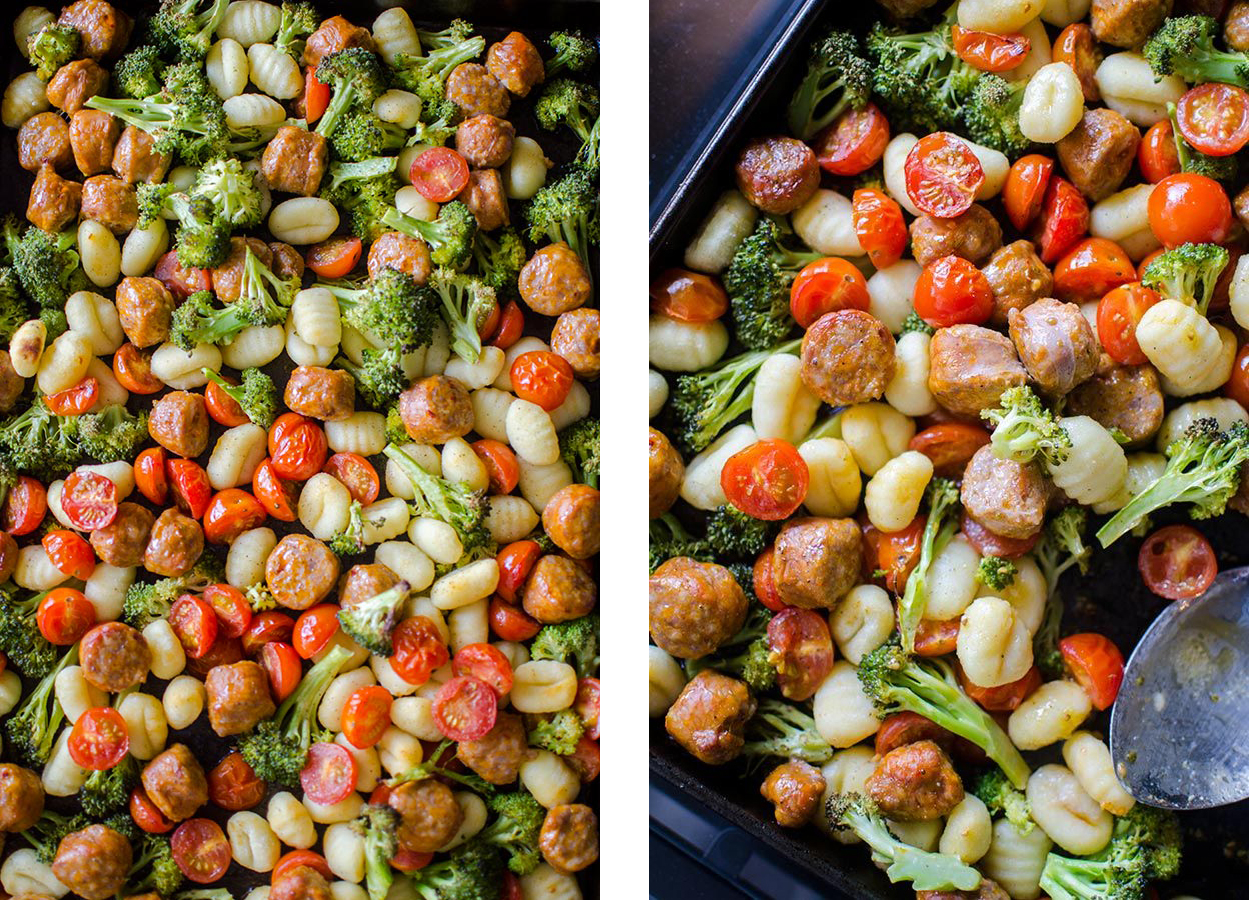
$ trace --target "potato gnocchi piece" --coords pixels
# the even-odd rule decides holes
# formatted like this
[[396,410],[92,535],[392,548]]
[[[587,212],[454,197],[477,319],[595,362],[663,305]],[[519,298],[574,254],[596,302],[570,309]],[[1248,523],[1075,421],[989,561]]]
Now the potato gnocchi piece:
[[695,372],[708,368],[721,359],[729,345],[729,334],[724,324],[718,320],[701,323],[681,322],[663,315],[651,315],[649,329],[649,358],[652,365],[660,370],[678,372]]
[[861,474],[850,447],[841,438],[821,437],[805,441],[798,446],[798,452],[808,465],[809,485],[804,505],[813,515],[832,517],[849,517],[856,511],[863,486]]
[[708,274],[719,274],[727,268],[740,243],[753,232],[759,213],[738,190],[726,190],[715,202],[687,247],[684,256],[684,265],[690,269]]
[[1044,683],[1015,709],[1009,717],[1007,731],[1013,743],[1021,750],[1035,750],[1066,739],[1074,733],[1090,714],[1092,707],[1087,693],[1074,682],[1059,680]]
[[685,675],[679,663],[662,649],[653,645],[648,645],[648,671],[649,693],[648,706],[649,714],[652,718],[663,717],[682,691],[686,683]]
[[933,476],[933,463],[928,457],[918,451],[908,450],[888,462],[869,480],[864,493],[864,506],[870,522],[882,532],[891,533],[904,529],[915,518],[927,487]]
[[855,229],[850,198],[829,189],[820,189],[793,214],[791,220],[794,230],[806,245],[827,256],[850,257],[861,257],[865,255]]
[[1034,820],[1057,845],[1069,853],[1082,856],[1096,853],[1109,843],[1113,827],[1113,817],[1085,792],[1074,774],[1064,766],[1051,764],[1042,766],[1032,773],[1027,783],[1026,794]]
[[1014,900],[1036,900],[1041,894],[1039,882],[1046,858],[1052,847],[1052,842],[1042,828],[1033,828],[1025,835],[1004,818],[994,821],[992,832],[992,841],[988,852],[980,861],[981,870],[1005,889]]
[[964,673],[973,684],[986,688],[1007,684],[1022,678],[1033,664],[1032,635],[1016,615],[1013,607],[1006,601],[996,597],[980,597],[975,599],[962,615],[957,640],[957,657]]
[[814,695],[813,712],[817,730],[828,743],[839,750],[849,747],[874,735],[879,728],[880,722],[874,705],[864,692],[854,666],[844,660],[835,663],[831,672],[821,684]]
[[1109,748],[1104,741],[1087,731],[1078,731],[1065,741],[1062,751],[1064,761],[1079,783],[1081,788],[1105,810],[1115,816],[1125,816],[1135,804],[1135,800],[1124,788],[1117,777]]
[[863,584],[851,589],[829,613],[830,631],[841,657],[857,667],[862,658],[885,643],[895,628],[895,617],[892,600],[884,589],[875,585]]
[[851,406],[841,413],[841,437],[850,448],[861,472],[869,476],[875,475],[886,463],[906,450],[915,432],[915,424],[911,419],[886,404],[874,401]]
[[1097,68],[1095,78],[1105,104],[1137,125],[1147,127],[1167,118],[1167,103],[1178,103],[1187,89],[1186,83],[1177,74],[1156,78],[1146,58],[1135,52],[1121,52],[1108,55]]
[[787,353],[777,353],[765,360],[756,377],[752,406],[752,423],[759,439],[778,438],[795,445],[809,432],[822,402],[804,384],[801,377],[802,362],[797,356]]

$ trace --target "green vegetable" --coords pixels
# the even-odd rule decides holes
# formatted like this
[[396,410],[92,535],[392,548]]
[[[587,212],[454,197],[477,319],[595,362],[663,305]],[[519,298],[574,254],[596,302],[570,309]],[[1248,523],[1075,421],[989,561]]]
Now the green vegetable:
[[999,408],[982,410],[981,417],[995,424],[991,444],[996,457],[1027,463],[1039,455],[1047,466],[1059,465],[1065,461],[1071,449],[1071,438],[1053,413],[1045,406],[1031,389],[1025,385],[1007,389],[1001,396]]
[[598,488],[600,465],[600,419],[587,417],[579,420],[561,430],[558,434],[560,446],[561,458],[570,468],[573,474],[574,481]]
[[50,24],[45,26],[37,32],[28,36],[26,40],[30,61],[35,67],[37,76],[43,81],[48,82],[61,67],[77,58],[81,45],[81,35],[73,26]]
[[540,832],[547,811],[526,791],[522,789],[514,792],[496,794],[488,798],[488,808],[498,817],[477,835],[478,840],[508,853],[508,868],[517,875],[529,875],[542,861],[539,845]]
[[240,385],[229,384],[219,373],[205,367],[202,371],[204,375],[237,403],[252,422],[266,429],[272,425],[276,417],[278,408],[278,399],[276,387],[271,377],[258,368],[247,368],[242,370],[242,376]]
[[398,584],[364,601],[342,608],[337,614],[337,619],[344,632],[373,654],[388,657],[393,653],[392,635],[411,593],[410,584],[401,580]]
[[596,43],[591,39],[585,37],[578,31],[558,31],[551,34],[547,42],[556,51],[554,56],[545,62],[545,75],[549,79],[565,71],[581,72],[593,65],[597,60],[598,53]]
[[149,34],[154,44],[165,54],[174,56],[181,60],[203,60],[211,46],[213,34],[224,19],[229,0],[210,0],[206,8],[201,9],[203,0],[162,0],[158,10],[149,21]]
[[[39,768],[46,764],[51,754],[58,733],[65,718],[64,712],[54,693],[55,676],[67,666],[78,664],[78,644],[74,644],[63,656],[52,671],[48,672],[27,695],[6,721],[4,726],[9,748],[28,765]],[[55,854],[55,844],[51,850]]]
[[806,71],[788,106],[787,117],[789,133],[806,142],[833,122],[847,109],[862,109],[870,97],[872,78],[871,64],[862,56],[858,39],[852,32],[835,30],[811,45]]
[[745,559],[753,561],[771,542],[776,532],[775,523],[755,518],[726,503],[717,508],[708,516],[706,537],[711,550],[720,559]]
[[1215,243],[1200,244],[1186,243],[1162,253],[1147,265],[1141,277],[1141,284],[1157,291],[1167,298],[1176,300],[1194,308],[1204,316],[1221,274],[1229,260],[1228,251]]
[[1030,804],[1025,794],[1016,788],[999,768],[991,767],[980,774],[970,786],[969,791],[984,803],[992,815],[1003,815],[1022,834],[1029,834],[1035,825],[1031,817]]
[[344,322],[364,334],[371,336],[387,348],[397,348],[407,352],[430,345],[438,320],[438,309],[432,293],[424,290],[410,275],[390,267],[385,267],[369,282],[360,287],[346,283],[323,283],[316,285],[328,289],[338,300]]
[[1047,857],[1039,884],[1053,900],[1144,900],[1151,881],[1172,879],[1178,872],[1182,854],[1182,832],[1178,819],[1173,812],[1137,804],[1123,817],[1116,819],[1112,839],[1106,848],[1088,857],[1071,857],[1051,852]]
[[490,535],[484,521],[489,508],[489,500],[484,490],[474,490],[464,483],[450,481],[429,473],[398,446],[389,443],[382,452],[395,462],[412,486],[415,495],[412,504],[413,515],[439,519],[455,528],[465,553],[491,545]]
[[730,313],[737,339],[752,350],[761,351],[774,347],[789,335],[795,324],[790,314],[790,286],[799,271],[808,264],[822,258],[822,254],[802,248],[794,247],[793,232],[785,221],[764,215],[759,220],[753,233],[739,244],[723,277],[723,284],[730,298]]
[[873,93],[886,112],[891,126],[898,133],[909,131],[917,134],[961,130],[963,108],[972,93],[982,73],[960,59],[954,49],[951,33],[953,6],[946,18],[928,31],[902,34],[878,22],[870,30],[866,39],[866,48],[874,70]]
[[1216,82],[1249,87],[1249,56],[1239,53],[1220,51],[1214,47],[1214,40],[1220,33],[1220,26],[1214,18],[1202,14],[1167,18],[1145,44],[1142,53],[1159,79],[1175,73],[1191,84]]
[[784,759],[797,758],[817,766],[827,763],[836,751],[820,733],[813,718],[791,702],[764,698],[759,703],[756,713],[747,726],[749,740],[743,746],[742,754],[748,758],[779,758]]
[[478,230],[476,220],[471,211],[462,202],[455,200],[442,206],[435,222],[428,222],[410,217],[391,206],[383,211],[381,219],[386,226],[409,236],[422,239],[430,246],[432,262],[436,265],[459,271],[470,262],[473,254],[474,240]]
[[482,348],[480,328],[497,307],[495,290],[476,277],[440,268],[431,275],[424,290],[441,302],[443,318],[450,332],[452,352],[471,365],[479,360]]
[[1003,590],[1013,584],[1018,573],[1017,566],[1011,560],[993,556],[981,558],[976,575],[976,580],[992,590]]
[[921,542],[920,560],[907,578],[903,595],[898,602],[898,617],[902,645],[908,653],[913,652],[916,632],[927,608],[927,576],[933,561],[953,536],[958,527],[959,491],[954,482],[946,478],[934,477],[925,491],[929,509]]
[[530,646],[530,654],[532,659],[546,659],[570,663],[576,670],[579,678],[595,676],[598,672],[600,651],[599,634],[599,618],[597,614],[591,614],[570,621],[542,626]]
[[528,740],[531,745],[562,756],[572,755],[576,751],[577,745],[584,733],[585,727],[577,713],[570,709],[566,709],[540,718],[528,732]]
[[985,73],[979,77],[963,111],[966,133],[975,143],[998,150],[1013,160],[1024,154],[1031,148],[1032,142],[1020,132],[1019,117],[1026,81],[1009,81],[995,74]]

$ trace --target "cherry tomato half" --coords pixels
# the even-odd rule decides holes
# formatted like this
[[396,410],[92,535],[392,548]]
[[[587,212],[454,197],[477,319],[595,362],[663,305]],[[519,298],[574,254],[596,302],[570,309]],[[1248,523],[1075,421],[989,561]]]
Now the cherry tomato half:
[[229,867],[231,859],[230,845],[220,826],[214,821],[204,818],[193,818],[179,825],[171,837],[170,846],[175,863],[187,879],[198,884],[211,884],[222,878]]
[[518,607],[509,603],[496,594],[491,597],[488,608],[488,614],[491,631],[500,639],[511,641],[525,641],[535,636],[541,628],[541,624]]
[[94,606],[81,591],[66,586],[50,591],[39,604],[36,613],[36,624],[43,637],[50,643],[57,646],[69,646],[80,640],[97,622],[97,613]]
[[520,466],[514,452],[504,443],[491,439],[480,439],[470,445],[487,470],[489,479],[489,489],[491,494],[509,494],[518,486],[520,474]]
[[977,425],[950,422],[933,425],[916,434],[909,443],[909,449],[922,453],[932,461],[935,474],[947,477],[961,477],[966,465],[979,449],[990,442],[991,436],[987,430]]
[[214,612],[217,618],[221,635],[228,638],[240,638],[246,633],[252,622],[254,615],[251,607],[242,591],[228,584],[209,584],[204,590],[201,596]]
[[852,217],[859,243],[876,269],[886,268],[900,259],[906,247],[909,237],[901,206],[884,191],[872,188],[855,190],[852,201]]
[[469,167],[463,156],[447,147],[435,147],[421,153],[412,162],[409,173],[410,182],[424,198],[437,203],[446,203],[456,198],[467,185],[469,180]]
[[294,648],[301,658],[310,659],[322,650],[339,630],[340,626],[338,618],[339,606],[331,603],[321,603],[302,612],[296,621],[293,637]]
[[1087,202],[1081,193],[1066,179],[1055,176],[1050,178],[1044,196],[1039,219],[1033,231],[1033,237],[1039,248],[1042,261],[1049,265],[1053,265],[1070,251],[1088,231],[1090,212]]
[[298,484],[280,478],[274,469],[271,459],[267,458],[260,463],[254,474],[252,485],[254,496],[268,514],[279,521],[292,522],[296,520],[299,489]]
[[251,622],[241,637],[242,648],[246,655],[251,656],[260,651],[264,644],[271,642],[289,642],[292,637],[296,621],[288,614],[274,610],[265,610],[254,614]]
[[41,482],[29,476],[21,475],[9,490],[0,509],[0,525],[7,534],[14,536],[21,536],[32,532],[40,526],[47,512],[47,499],[46,490]]
[[95,569],[96,559],[94,551],[89,543],[77,533],[64,529],[54,529],[45,534],[41,543],[50,560],[56,568],[66,575],[85,581]]
[[164,383],[152,374],[150,365],[151,353],[127,342],[114,353],[112,364],[112,370],[119,383],[129,392],[142,395],[157,393],[164,388]]
[[427,617],[418,615],[402,620],[392,633],[393,653],[390,659],[391,666],[398,675],[410,684],[421,685],[427,682],[434,671],[447,663],[450,658],[448,650],[435,623]]
[[728,295],[718,281],[707,275],[677,268],[671,268],[662,272],[650,285],[651,308],[653,312],[684,322],[693,323],[704,323],[719,319],[728,311],[729,305]]
[[328,107],[331,96],[331,90],[330,86],[321,82],[316,76],[316,66],[305,66],[305,83],[304,94],[305,120],[310,125],[318,121]]
[[364,505],[372,504],[380,495],[380,480],[375,468],[368,460],[358,454],[347,452],[338,452],[329,457],[324,466],[322,471],[334,477],[347,488],[353,499]]
[[1178,174],[1181,169],[1173,131],[1169,120],[1165,119],[1151,126],[1144,135],[1138,149],[1137,161],[1143,178],[1148,182],[1154,184],[1171,175]]
[[457,676],[465,675],[472,676],[490,685],[500,698],[510,692],[513,684],[513,675],[511,663],[498,648],[488,643],[479,642],[463,646],[455,654],[452,661],[452,673]]
[[582,721],[585,726],[585,736],[596,741],[600,739],[600,729],[599,725],[601,701],[601,683],[598,678],[590,677],[581,677],[578,682],[578,688],[572,707]]
[[993,311],[994,295],[988,280],[976,266],[964,258],[952,255],[941,258],[925,267],[916,283],[914,291],[914,308],[919,316],[934,327],[947,327],[957,324],[980,324],[988,320]]
[[1053,273],[1054,296],[1067,302],[1080,303],[1101,298],[1109,291],[1136,279],[1136,268],[1128,256],[1118,244],[1105,238],[1092,237],[1079,242],[1056,266]]
[[266,511],[253,495],[239,488],[228,488],[212,496],[204,512],[203,521],[204,536],[211,543],[232,543],[240,534],[262,525],[266,518]]
[[525,323],[523,309],[513,300],[508,300],[501,309],[499,325],[487,342],[491,345],[506,350],[516,343],[523,334]]
[[1009,170],[1002,194],[1004,208],[1011,224],[1019,231],[1025,230],[1040,213],[1053,172],[1054,162],[1051,158],[1037,154],[1029,154],[1018,159]]
[[982,71],[996,73],[1012,70],[1020,66],[1030,51],[1031,41],[1027,36],[1017,33],[1002,34],[964,29],[956,24],[951,27],[951,37],[955,52],[964,62]]
[[1091,104],[1101,101],[1101,92],[1096,80],[1096,72],[1103,59],[1097,38],[1088,24],[1079,22],[1066,26],[1055,40],[1052,49],[1052,61],[1068,64],[1077,76],[1085,102]]
[[571,365],[562,356],[550,351],[537,350],[519,354],[511,364],[510,377],[516,397],[536,404],[549,413],[560,406],[568,396],[575,379],[575,373]]
[[130,742],[126,722],[119,711],[111,707],[93,707],[81,713],[72,728],[67,744],[69,755],[78,766],[94,771],[102,771],[118,765],[129,752]]
[[174,829],[175,823],[164,815],[149,798],[143,787],[139,785],[132,790],[129,799],[128,808],[132,819],[139,828],[148,833],[155,834],[164,834]]
[[498,715],[498,696],[490,685],[472,676],[457,676],[449,680],[440,688],[433,701],[432,712],[435,725],[442,734],[452,740],[461,742],[479,740],[493,728]]
[[790,293],[790,313],[800,326],[806,328],[826,313],[846,309],[867,310],[870,303],[866,281],[859,270],[847,260],[835,257],[827,257],[808,264],[800,271],[791,284]]
[[887,118],[875,104],[869,102],[861,109],[850,108],[840,114],[831,124],[816,135],[811,142],[821,168],[830,174],[840,176],[854,176],[866,171],[880,160],[890,139],[890,128]]
[[176,250],[169,250],[158,259],[153,274],[164,286],[177,301],[184,300],[195,293],[212,289],[211,269],[185,268],[180,264]]
[[1139,346],[1135,334],[1137,326],[1145,311],[1162,300],[1158,293],[1136,281],[1111,290],[1099,301],[1097,309],[1097,336],[1105,351],[1115,362],[1125,365],[1143,365],[1149,360]]
[[1010,712],[1014,710],[1043,683],[1043,679],[1040,670],[1034,665],[1021,678],[1003,685],[986,688],[976,685],[962,672],[961,667],[957,668],[960,684],[969,697],[984,709],[993,712]]
[[1184,94],[1177,105],[1176,116],[1179,131],[1186,142],[1196,150],[1206,155],[1219,157],[1235,154],[1249,142],[1249,93],[1237,86],[1224,83],[1208,82],[1193,87]]
[[785,698],[797,701],[809,700],[834,666],[834,647],[826,618],[812,610],[795,608],[790,608],[777,613],[770,621],[767,628],[768,661],[777,670],[777,684]]
[[365,749],[376,745],[391,723],[391,707],[394,699],[387,689],[376,685],[367,685],[353,691],[343,709],[341,720],[342,735],[356,748]]
[[[239,403],[221,386],[213,380],[209,380],[204,393],[205,405],[209,416],[216,422],[228,428],[235,427],[249,423],[250,419],[243,411]],[[237,379],[226,378],[228,383],[235,384]]]
[[510,543],[501,549],[495,557],[500,573],[496,591],[502,598],[510,603],[516,602],[518,592],[528,576],[533,566],[542,554],[541,546],[534,540],[523,540]]
[[363,246],[359,237],[335,236],[312,246],[308,249],[305,259],[306,267],[318,275],[327,278],[342,278],[349,274],[358,264],[362,254]]
[[960,521],[960,531],[981,557],[993,556],[1011,559],[1016,559],[1030,552],[1040,538],[1040,531],[1032,537],[1023,539],[1008,538],[997,534],[975,520],[964,511]]
[[1155,531],[1143,543],[1138,556],[1138,568],[1144,582],[1150,591],[1169,600],[1183,600],[1199,596],[1206,591],[1217,575],[1218,565],[1212,546],[1200,532],[1188,525],[1170,525]]
[[1230,379],[1224,387],[1224,394],[1249,409],[1249,343],[1240,347],[1235,358]]
[[906,189],[909,198],[920,211],[937,218],[953,218],[967,211],[972,205],[985,177],[981,164],[966,142],[957,135],[947,132],[935,132],[920,139],[907,156],[904,166]]
[[275,884],[284,877],[286,872],[301,866],[313,869],[329,881],[335,877],[331,871],[327,862],[321,854],[310,850],[294,850],[286,853],[278,861],[271,873],[271,883]]
[[203,518],[214,495],[206,470],[193,460],[176,458],[168,460],[166,469],[174,502],[180,512],[197,520]]
[[280,703],[289,697],[294,691],[302,677],[302,664],[299,656],[290,644],[274,639],[263,644],[260,649],[260,664],[265,671],[268,678],[271,692],[276,702]]
[[863,539],[863,566],[865,578],[880,583],[889,591],[900,596],[905,589],[907,579],[918,563],[926,517],[920,514],[901,530],[894,532],[883,532],[868,523],[862,523]]
[[1150,194],[1147,205],[1149,224],[1155,236],[1169,249],[1185,243],[1222,243],[1228,236],[1234,223],[1231,205],[1225,190],[1217,181],[1202,175],[1184,173],[1169,176],[1158,183]]
[[213,608],[201,597],[193,594],[183,594],[174,602],[168,617],[169,624],[182,645],[188,659],[198,659],[205,656],[217,641],[220,626]]
[[789,607],[781,598],[775,584],[774,571],[775,545],[769,545],[760,554],[755,561],[752,571],[752,587],[760,602],[768,609],[774,612],[779,612]]
[[94,472],[78,469],[69,475],[62,486],[61,501],[62,509],[66,517],[74,527],[82,531],[91,531],[106,527],[116,518],[118,508],[116,484],[106,477]]
[[1106,710],[1113,704],[1124,677],[1124,659],[1118,647],[1104,635],[1093,633],[1082,633],[1068,636],[1060,640],[1059,649],[1066,665],[1075,679],[1087,693],[1096,710]]
[[235,812],[250,809],[258,805],[264,798],[266,790],[265,782],[258,777],[239,752],[233,751],[222,759],[207,775],[209,797],[212,803],[228,811]]
[[793,514],[805,499],[809,483],[809,471],[805,461],[792,444],[779,439],[763,439],[736,453],[727,460],[721,474],[721,486],[730,502],[738,509],[755,518],[771,521],[783,520]]
[[62,391],[44,397],[45,404],[50,411],[59,416],[76,416],[85,413],[94,406],[99,397],[99,382],[94,376],[86,376],[76,384]]
[[322,742],[311,744],[306,762],[300,774],[300,782],[305,795],[317,804],[332,805],[343,800],[354,791],[357,778],[357,766],[354,758],[346,748],[338,744]]
[[164,449],[159,446],[143,450],[135,460],[134,469],[136,488],[151,503],[158,506],[163,506],[167,503],[169,488],[167,473],[167,458]]
[[293,426],[283,436],[271,458],[271,463],[275,472],[279,477],[297,481],[305,481],[322,470],[327,457],[328,445],[324,430],[319,426],[310,422],[303,422]]

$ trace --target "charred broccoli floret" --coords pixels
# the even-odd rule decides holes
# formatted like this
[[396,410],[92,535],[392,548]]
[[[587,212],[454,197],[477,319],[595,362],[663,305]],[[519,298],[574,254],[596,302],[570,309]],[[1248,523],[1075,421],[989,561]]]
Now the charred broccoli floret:
[[576,167],[554,182],[543,185],[526,206],[525,217],[529,224],[527,235],[531,242],[561,241],[569,245],[583,261],[587,274],[591,271],[590,246],[598,243],[598,187],[594,173],[584,168]]
[[820,733],[812,716],[791,702],[764,699],[759,702],[757,712],[747,725],[747,739],[741,753],[749,759],[779,758],[784,759],[797,758],[817,766],[827,763],[836,751]]
[[396,402],[400,394],[409,387],[410,380],[403,369],[401,348],[390,346],[384,349],[364,348],[361,352],[361,363],[357,365],[345,356],[335,359],[335,364],[350,373],[355,381],[358,393],[367,404],[376,409],[386,409]]
[[37,76],[45,82],[50,80],[61,67],[77,57],[81,44],[81,35],[73,26],[49,24],[26,38],[30,61],[35,67]]
[[496,794],[488,798],[488,807],[498,817],[478,835],[477,839],[504,851],[509,855],[508,868],[519,876],[531,873],[542,861],[539,845],[540,832],[547,811],[524,789],[512,792]]
[[213,34],[224,19],[229,0],[211,0],[205,8],[201,8],[205,0],[162,0],[160,7],[149,22],[149,33],[153,42],[163,52],[182,60],[202,60],[207,54],[212,42]]
[[1035,826],[1031,816],[1030,804],[1025,794],[1014,786],[1002,771],[996,767],[991,767],[978,776],[970,786],[969,791],[984,803],[992,815],[1003,815],[1022,834],[1030,833]]
[[385,267],[369,283],[359,287],[341,283],[318,284],[329,290],[338,300],[344,322],[364,334],[371,336],[387,347],[395,347],[407,352],[430,344],[439,316],[435,298],[409,275],[391,267]]
[[133,461],[138,454],[140,447],[149,440],[148,413],[144,410],[134,415],[122,404],[111,404],[96,412],[88,412],[77,417],[77,438],[79,446],[84,455],[97,462]]
[[37,609],[47,593],[34,594],[20,600],[7,590],[0,592],[0,648],[14,667],[28,678],[42,678],[55,668],[58,659],[58,649],[44,637],[37,624]]
[[565,71],[582,72],[596,63],[598,52],[597,45],[593,40],[584,36],[578,31],[559,31],[551,34],[548,41],[555,54],[551,59],[545,61],[545,77],[553,77]]
[[886,110],[892,127],[921,134],[956,129],[961,122],[963,108],[980,77],[980,72],[959,58],[954,49],[951,34],[952,21],[948,17],[928,31],[903,35],[877,22],[866,37],[867,53],[874,65],[873,93]]
[[475,217],[465,204],[457,200],[443,205],[435,222],[427,222],[408,216],[391,206],[382,212],[382,222],[389,228],[423,240],[431,247],[431,259],[436,265],[459,271],[472,260],[474,240],[478,230]]
[[479,231],[475,239],[474,258],[476,268],[482,280],[504,296],[517,296],[519,273],[527,261],[528,255],[523,240],[513,228],[507,227],[499,231],[496,238],[487,233]]
[[697,538],[689,533],[673,513],[669,512],[649,521],[649,565],[652,573],[669,558],[687,557],[708,562],[714,558],[709,546],[704,538]]
[[585,727],[579,716],[571,709],[565,709],[556,713],[539,717],[528,733],[528,740],[531,745],[562,756],[568,756],[575,753],[578,743],[584,734]]
[[530,648],[530,654],[532,659],[549,659],[571,664],[576,670],[579,677],[588,677],[596,675],[599,665],[599,618],[597,614],[592,614],[562,623],[546,625],[537,633]]
[[710,514],[707,521],[706,539],[711,549],[719,558],[754,560],[770,543],[775,533],[775,523],[755,518],[731,505],[727,504],[719,507]]
[[1071,857],[1051,852],[1047,857],[1039,883],[1053,900],[1143,900],[1151,881],[1170,879],[1178,873],[1182,852],[1182,831],[1178,820],[1173,812],[1137,804],[1123,817],[1116,819],[1110,843],[1102,851],[1087,857]]
[[312,3],[302,1],[284,0],[281,6],[281,14],[278,31],[273,41],[274,46],[291,56],[297,63],[302,63],[302,57],[307,38],[318,29],[321,17]]
[[83,811],[95,818],[102,819],[126,809],[131,791],[139,781],[139,768],[134,758],[128,754],[113,768],[93,771],[88,777],[76,798],[81,804]]
[[422,44],[430,49],[424,55],[418,56],[400,53],[390,66],[390,77],[395,84],[420,96],[425,106],[433,106],[445,102],[445,86],[447,78],[456,67],[479,56],[487,48],[482,36],[472,34],[472,25],[457,19],[448,29],[438,33],[428,33]]
[[127,883],[127,893],[141,894],[149,891],[158,893],[161,897],[172,897],[182,885],[184,877],[172,854],[170,839],[163,835],[143,833],[135,850],[134,861],[129,873]]
[[256,176],[250,171],[245,169],[237,156],[211,161],[199,170],[194,189],[195,194],[205,197],[212,203],[219,219],[234,228],[249,228],[261,222],[264,198],[256,183]]
[[978,78],[963,111],[964,122],[969,137],[978,144],[995,149],[1014,159],[1027,152],[1033,143],[1020,131],[1019,117],[1026,81],[1011,82],[995,74],[985,73]]
[[342,608],[336,616],[343,630],[361,645],[374,654],[389,657],[393,651],[391,636],[411,592],[409,584],[405,580],[367,600]]
[[62,310],[70,294],[88,285],[76,248],[76,233],[72,229],[54,235],[33,226],[23,228],[13,216],[4,221],[3,232],[7,251],[22,288],[35,304],[42,309]]
[[465,553],[490,544],[489,532],[485,525],[485,517],[489,507],[489,500],[484,490],[475,490],[461,482],[452,482],[427,472],[399,446],[388,444],[383,451],[388,458],[394,461],[410,483],[414,493],[413,514],[440,519],[455,528]]

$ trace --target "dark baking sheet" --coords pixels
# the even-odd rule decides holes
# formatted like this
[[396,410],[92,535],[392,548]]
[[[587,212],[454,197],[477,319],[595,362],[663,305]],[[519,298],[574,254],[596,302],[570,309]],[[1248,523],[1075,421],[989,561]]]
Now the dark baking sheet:
[[[680,263],[685,246],[719,193],[733,183],[733,152],[749,136],[784,130],[783,110],[802,72],[808,41],[832,27],[858,27],[883,11],[871,3],[849,6],[812,0],[796,0],[794,18],[778,42],[764,51],[760,67],[744,82],[740,95],[726,98],[705,126],[706,145],[689,151],[689,170],[665,174],[670,194],[653,198],[649,253],[652,270]],[[771,808],[758,793],[760,774],[747,774],[742,764],[713,767],[701,764],[673,743],[658,720],[651,722],[651,775],[682,791],[811,874],[853,897],[909,900],[915,893],[906,885],[893,886],[870,862],[865,847],[838,845],[812,827],[798,831],[776,827]],[[1126,655],[1166,602],[1145,590],[1135,569],[1140,540],[1129,537],[1096,554],[1088,576],[1066,576],[1060,589],[1067,605],[1067,630],[1097,630],[1114,638]],[[1164,898],[1188,892],[1207,899],[1249,896],[1249,801],[1232,806],[1183,815],[1187,836],[1185,860],[1180,878],[1159,887]],[[1249,519],[1232,514],[1198,525],[1215,546],[1222,569],[1249,563]],[[1109,717],[1101,713],[1084,727],[1107,732]],[[1158,525],[1187,520],[1181,512],[1156,516]],[[785,896],[782,880],[774,891],[760,896]],[[1046,752],[1060,762],[1058,745]]]
[[[423,0],[419,3],[372,0],[313,0],[325,17],[340,13],[352,21],[367,26],[384,9],[403,5],[419,28],[443,28],[452,17],[463,17],[472,22],[490,45],[513,30],[524,31],[547,57],[546,37],[555,30],[576,29],[596,38],[599,33],[599,5],[597,0]],[[540,128],[531,111],[536,94],[523,100],[515,99],[508,117],[517,127],[517,134],[533,136],[556,165],[552,175],[561,174],[561,166],[571,161],[580,143],[567,128],[551,133]],[[20,168],[16,155],[16,131],[0,128],[0,212],[14,211],[23,217],[33,175]],[[208,770],[235,748],[233,740],[216,736],[203,714],[190,728],[170,732],[168,743],[184,742]],[[269,873],[253,873],[232,862],[228,874],[210,887],[227,889],[239,900],[254,887],[269,883]],[[5,73],[5,82],[31,67],[18,53],[10,33],[0,34],[0,70]],[[547,338],[555,320],[526,312],[526,332]],[[284,354],[265,368],[280,389],[294,365]],[[598,898],[598,864],[578,875],[586,897]],[[156,2],[110,1],[134,16],[156,7]],[[579,800],[599,808],[599,788],[597,780],[583,789]],[[210,805],[197,813],[224,826],[230,814]],[[76,811],[73,798],[48,798],[49,807],[69,814]],[[159,699],[167,683],[151,676],[143,689]],[[301,529],[271,519],[265,523],[279,535]],[[224,429],[213,423],[209,444],[209,452]],[[371,559],[371,551],[344,561],[343,570],[355,562]],[[255,810],[263,813],[269,798],[280,789],[272,788]],[[597,411],[597,382],[587,383]],[[385,464],[385,456],[371,459],[380,473]],[[518,224],[519,205],[512,202],[513,224]],[[584,74],[584,79],[598,84],[596,71]],[[7,843],[10,851],[25,844],[12,839]],[[130,405],[150,407],[151,397]],[[95,289],[111,297],[113,288]],[[188,880],[181,890],[197,888]],[[33,685],[25,682],[23,698]],[[304,285],[316,280],[309,272]],[[152,576],[140,572],[140,579],[151,580]]]

